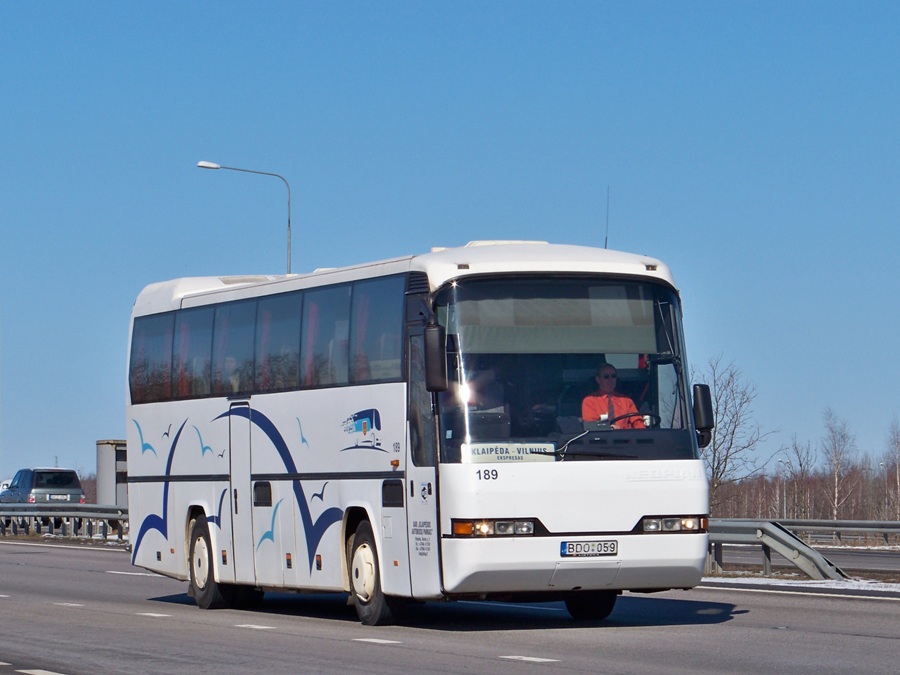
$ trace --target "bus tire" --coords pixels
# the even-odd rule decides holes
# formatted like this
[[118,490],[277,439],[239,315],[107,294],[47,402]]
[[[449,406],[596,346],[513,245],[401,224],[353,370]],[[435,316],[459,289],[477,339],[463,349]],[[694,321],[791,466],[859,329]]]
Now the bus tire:
[[392,622],[393,616],[391,604],[382,591],[377,551],[371,526],[368,521],[362,521],[357,527],[354,535],[348,543],[349,555],[348,564],[350,580],[350,594],[362,625],[384,625]]
[[597,621],[605,619],[612,613],[619,591],[581,591],[569,594],[565,599],[565,605],[573,619],[581,621]]
[[192,522],[190,537],[190,581],[192,594],[198,606],[202,609],[216,609],[228,607],[228,593],[215,580],[213,554],[210,539],[208,524],[205,516],[201,515]]

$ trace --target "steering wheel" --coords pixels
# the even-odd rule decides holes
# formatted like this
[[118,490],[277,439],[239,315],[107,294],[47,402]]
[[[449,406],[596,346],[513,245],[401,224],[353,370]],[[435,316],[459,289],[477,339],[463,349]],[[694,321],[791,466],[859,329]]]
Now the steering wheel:
[[650,417],[650,424],[646,426],[649,428],[658,427],[661,423],[661,417],[651,413],[630,412],[615,417],[608,421],[610,425],[614,424],[620,420],[633,417]]

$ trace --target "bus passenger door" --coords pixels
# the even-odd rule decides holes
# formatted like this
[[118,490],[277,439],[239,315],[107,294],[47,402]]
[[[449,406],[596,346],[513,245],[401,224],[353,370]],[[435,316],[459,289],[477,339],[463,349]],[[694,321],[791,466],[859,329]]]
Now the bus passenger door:
[[425,389],[424,352],[424,338],[421,328],[409,330],[408,455],[406,466],[406,491],[410,579],[413,597],[422,599],[439,597],[441,592],[440,560],[439,556],[438,491],[436,468],[437,453],[434,415],[432,406],[433,396]]
[[[251,462],[251,424],[250,419],[251,409],[247,402],[231,404],[230,427],[230,496],[232,520],[232,549],[234,576],[235,584],[255,584],[255,576],[252,517]],[[245,408],[241,412],[235,414],[237,408]]]

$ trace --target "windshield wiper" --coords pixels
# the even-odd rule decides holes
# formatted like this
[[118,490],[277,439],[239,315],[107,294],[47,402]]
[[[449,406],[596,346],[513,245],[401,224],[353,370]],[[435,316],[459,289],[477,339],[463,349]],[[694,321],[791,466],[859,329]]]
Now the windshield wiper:
[[595,457],[609,459],[637,459],[637,455],[623,454],[611,452],[576,450],[568,453],[568,448],[571,443],[583,437],[592,431],[587,430],[569,439],[560,449],[553,451],[532,451],[531,454],[550,456],[558,457],[563,462],[567,454],[573,456],[582,456]]

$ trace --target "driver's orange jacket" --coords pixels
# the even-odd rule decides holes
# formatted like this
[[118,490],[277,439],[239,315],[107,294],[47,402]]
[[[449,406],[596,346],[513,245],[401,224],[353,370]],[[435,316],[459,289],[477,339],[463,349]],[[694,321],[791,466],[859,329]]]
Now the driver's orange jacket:
[[[609,415],[608,419],[613,419],[615,427],[620,429],[629,428],[646,428],[642,416],[638,412],[632,400],[627,396],[617,393],[607,394],[590,394],[583,399],[582,406],[582,419],[587,422],[599,421],[602,415]],[[616,420],[614,419],[628,414],[632,415]]]

